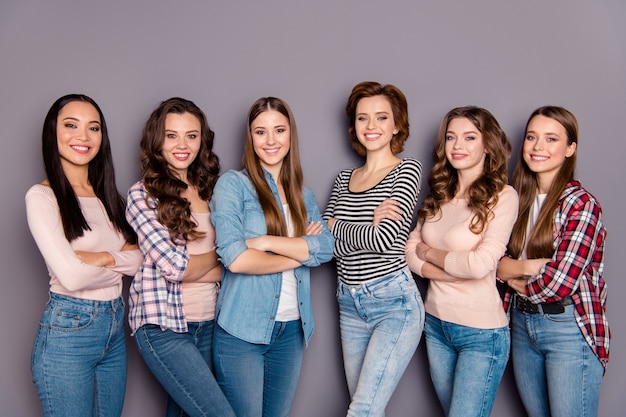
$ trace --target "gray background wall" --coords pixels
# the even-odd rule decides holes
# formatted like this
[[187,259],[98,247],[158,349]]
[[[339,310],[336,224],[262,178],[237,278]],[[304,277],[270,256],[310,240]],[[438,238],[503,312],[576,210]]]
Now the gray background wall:
[[[626,252],[623,171],[626,150],[623,121],[626,115],[626,56],[624,49],[626,5],[622,0],[430,1],[406,0],[229,1],[111,0],[107,2],[4,0],[0,3],[0,163],[2,191],[0,218],[4,235],[0,300],[0,416],[39,416],[40,409],[28,366],[35,328],[47,298],[47,277],[44,264],[27,228],[23,199],[27,188],[43,179],[40,145],[41,126],[47,109],[57,97],[74,91],[88,94],[101,105],[110,129],[119,188],[123,193],[139,176],[137,160],[140,130],[149,113],[161,100],[176,95],[194,100],[206,113],[216,135],[216,148],[224,169],[240,167],[245,114],[250,104],[261,95],[282,96],[292,107],[298,122],[306,184],[315,190],[320,206],[324,207],[338,170],[361,163],[348,146],[343,106],[353,85],[366,79],[395,84],[407,94],[412,134],[403,155],[417,156],[430,169],[430,154],[439,119],[452,107],[469,104],[486,107],[496,115],[518,150],[526,117],[539,105],[560,104],[575,112],[581,127],[578,177],[602,202],[607,228],[606,277],[609,287],[609,319],[613,329],[612,358],[602,386],[600,416],[624,416],[626,377],[624,303],[621,299],[626,290],[620,258]],[[313,272],[313,294],[317,331],[306,354],[292,415],[297,417],[344,416],[348,400],[342,368],[332,265],[326,265]],[[424,345],[420,345],[388,408],[389,417],[442,415],[428,376]],[[124,416],[162,416],[165,397],[129,340],[129,374]],[[505,375],[496,402],[493,416],[524,416],[510,371]]]

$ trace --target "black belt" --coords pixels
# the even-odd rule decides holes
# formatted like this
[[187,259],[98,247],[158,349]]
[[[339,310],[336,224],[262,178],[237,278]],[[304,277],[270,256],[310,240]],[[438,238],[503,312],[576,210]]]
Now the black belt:
[[545,314],[561,314],[565,312],[565,306],[574,304],[572,297],[567,297],[559,301],[547,303],[534,304],[527,299],[516,294],[515,297],[515,305],[518,310],[524,313],[531,314],[536,314],[540,313]]

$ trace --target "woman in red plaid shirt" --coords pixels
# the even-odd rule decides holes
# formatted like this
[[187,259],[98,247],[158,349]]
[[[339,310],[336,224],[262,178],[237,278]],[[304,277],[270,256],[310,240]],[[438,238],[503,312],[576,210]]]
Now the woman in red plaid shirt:
[[605,232],[600,203],[574,179],[578,134],[577,120],[573,114],[562,107],[546,106],[534,111],[528,121],[520,157],[513,176],[513,184],[519,194],[520,208],[508,247],[508,256],[502,259],[498,268],[498,277],[507,282],[509,289],[505,298],[505,308],[511,307],[512,357],[516,383],[529,417],[545,417],[597,416],[601,380],[608,360],[610,334],[605,312],[607,288],[603,277]]

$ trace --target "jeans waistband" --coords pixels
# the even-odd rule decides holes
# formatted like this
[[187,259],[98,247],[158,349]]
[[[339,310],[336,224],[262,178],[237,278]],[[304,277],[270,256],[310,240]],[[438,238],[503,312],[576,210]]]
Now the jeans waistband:
[[527,314],[561,314],[565,312],[565,306],[574,304],[572,297],[567,297],[555,302],[534,304],[526,298],[515,293],[515,307],[520,311]]
[[360,283],[354,284],[349,284],[342,281],[338,279],[338,286],[339,292],[347,294],[347,293],[351,292],[350,289],[354,289],[361,290],[368,292],[372,292],[378,287],[382,285],[386,285],[390,281],[399,278],[408,278],[413,279],[411,272],[408,266],[407,266],[391,274],[378,278]]
[[76,308],[81,308],[96,311],[108,311],[122,309],[124,308],[124,303],[121,296],[114,299],[105,301],[86,299],[50,292],[50,302],[59,305],[67,305]]

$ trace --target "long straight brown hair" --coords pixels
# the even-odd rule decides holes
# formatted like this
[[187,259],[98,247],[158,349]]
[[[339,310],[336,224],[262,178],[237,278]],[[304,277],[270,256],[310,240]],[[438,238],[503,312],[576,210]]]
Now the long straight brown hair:
[[[528,238],[526,253],[528,259],[541,258],[551,258],[554,252],[554,214],[562,193],[570,181],[574,179],[576,160],[576,150],[573,155],[565,159],[563,164],[554,178],[541,209],[537,220]],[[520,205],[518,217],[512,232],[508,247],[508,254],[517,259],[521,255],[525,244],[527,228],[531,209],[538,190],[537,174],[531,171],[523,157],[524,152],[523,145],[520,150],[519,158],[513,174],[513,186],[518,191]],[[578,142],[578,124],[574,115],[563,107],[555,106],[544,106],[535,110],[528,119],[525,130],[525,141],[528,127],[532,119],[537,116],[542,116],[550,118],[558,122],[566,129],[568,145]]]
[[299,155],[297,128],[294,117],[290,108],[284,100],[274,97],[263,97],[254,102],[248,113],[247,120],[246,140],[244,151],[243,164],[257,193],[258,198],[264,213],[268,235],[288,236],[287,225],[282,211],[273,195],[265,176],[260,160],[254,149],[251,126],[254,120],[263,112],[274,110],[285,116],[289,122],[290,134],[290,149],[283,161],[279,176],[276,181],[280,183],[284,190],[294,226],[295,236],[302,236],[306,234],[307,215],[303,197],[303,175]]

